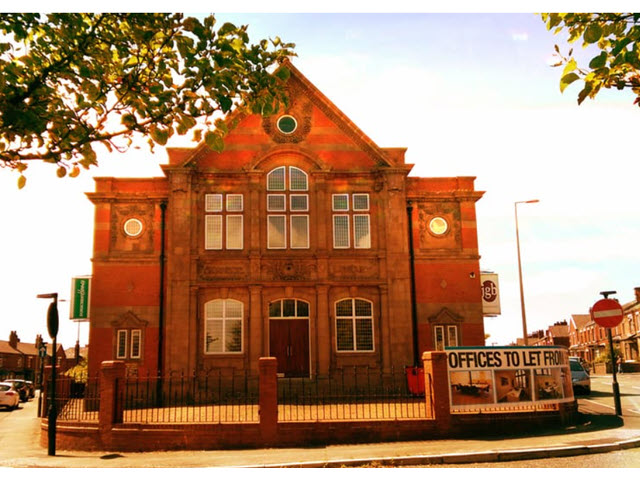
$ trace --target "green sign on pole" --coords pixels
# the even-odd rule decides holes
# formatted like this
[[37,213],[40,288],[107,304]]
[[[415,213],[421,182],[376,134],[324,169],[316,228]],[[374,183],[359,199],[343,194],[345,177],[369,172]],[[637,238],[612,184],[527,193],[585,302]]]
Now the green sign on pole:
[[71,299],[70,312],[70,319],[78,321],[89,321],[89,306],[91,277],[74,277],[72,280]]

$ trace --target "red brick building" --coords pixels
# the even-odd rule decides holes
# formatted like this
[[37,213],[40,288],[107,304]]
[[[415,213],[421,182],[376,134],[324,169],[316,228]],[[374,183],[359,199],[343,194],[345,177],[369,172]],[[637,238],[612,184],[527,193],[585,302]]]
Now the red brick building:
[[[10,378],[18,378],[33,381],[39,386],[42,366],[42,359],[39,355],[39,349],[44,342],[46,346],[45,365],[50,365],[53,354],[51,343],[45,343],[40,335],[36,336],[35,343],[28,343],[22,342],[16,331],[11,331],[10,336],[8,341],[0,340],[0,380]],[[58,345],[56,357],[58,366],[63,369],[68,368],[66,361],[66,355],[63,347]]]
[[89,362],[94,375],[103,360],[121,359],[139,373],[205,370],[223,366],[256,373],[260,356],[277,356],[279,372],[287,376],[326,375],[341,366],[363,365],[385,370],[414,364],[424,351],[451,345],[485,345],[475,207],[483,192],[474,191],[474,177],[420,178],[409,177],[412,166],[404,162],[405,148],[380,148],[294,67],[288,64],[290,105],[287,110],[268,118],[236,113],[222,153],[214,153],[203,144],[193,149],[171,149],[163,178],[130,179],[96,178],[96,192],[87,194],[95,206],[95,228]]

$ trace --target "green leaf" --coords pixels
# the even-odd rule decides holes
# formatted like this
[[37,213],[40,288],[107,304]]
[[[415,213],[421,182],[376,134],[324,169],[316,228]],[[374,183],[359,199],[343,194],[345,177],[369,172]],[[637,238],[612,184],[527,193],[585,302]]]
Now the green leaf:
[[575,60],[576,59],[571,59],[566,65],[561,76],[562,77],[566,76],[577,68],[577,64]]
[[228,132],[228,127],[226,123],[223,119],[216,119],[214,123],[216,129],[220,131],[222,135],[226,135]]
[[282,67],[275,72],[276,77],[283,81],[287,81],[289,79],[290,75],[290,70],[285,67]]
[[208,131],[205,135],[204,140],[208,147],[214,151],[220,154],[224,149],[224,142],[221,136],[216,132]]
[[591,23],[587,25],[587,26],[584,32],[583,37],[586,43],[592,44],[598,42],[602,35],[602,29],[598,23]]
[[632,42],[632,39],[629,37],[623,37],[616,41],[613,41],[612,44],[616,46],[611,50],[611,55],[613,56],[617,56],[628,44]]
[[225,96],[219,96],[218,100],[223,112],[226,113],[230,110],[233,104],[233,102],[229,97]]
[[122,124],[129,128],[133,127],[137,122],[135,117],[133,114],[127,113],[122,116],[122,121],[121,119]]
[[607,57],[607,52],[603,51],[598,55],[597,56],[592,58],[589,64],[589,68],[593,69],[597,69],[602,67],[606,65]]
[[578,105],[580,105],[589,95],[591,93],[592,87],[590,83],[585,83],[584,87],[581,91],[578,96]]
[[560,85],[560,91],[563,92],[566,88],[569,85],[580,78],[577,74],[573,73],[569,73],[571,74],[566,75],[561,78]]
[[237,29],[235,25],[229,22],[227,22],[219,29],[218,34],[221,37],[225,36],[232,32],[235,32]]
[[154,142],[160,145],[166,145],[168,138],[168,132],[155,126],[153,126],[149,129],[149,133]]

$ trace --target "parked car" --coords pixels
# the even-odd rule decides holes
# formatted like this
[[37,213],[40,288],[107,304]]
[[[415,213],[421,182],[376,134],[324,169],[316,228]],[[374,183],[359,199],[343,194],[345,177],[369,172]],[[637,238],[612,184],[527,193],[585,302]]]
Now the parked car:
[[12,384],[15,391],[17,391],[19,395],[20,401],[27,402],[29,397],[28,388],[24,379],[4,379],[3,382]]
[[591,386],[590,377],[588,371],[584,367],[580,358],[578,357],[570,357],[569,360],[574,394],[580,391],[586,394],[590,394],[591,390]]
[[28,391],[28,397],[30,398],[34,398],[35,396],[35,387],[32,381],[26,381],[25,383],[27,387]]
[[18,407],[20,400],[19,393],[15,389],[12,383],[4,382],[0,382],[0,406],[6,407],[7,409],[12,410]]

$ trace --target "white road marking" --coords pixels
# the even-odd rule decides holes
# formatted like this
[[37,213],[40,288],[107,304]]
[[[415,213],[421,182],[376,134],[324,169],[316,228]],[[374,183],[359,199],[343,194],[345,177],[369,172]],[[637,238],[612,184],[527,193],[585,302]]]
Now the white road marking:
[[584,399],[583,401],[595,404],[609,409],[615,410],[615,407],[610,406],[602,403],[591,400]]

